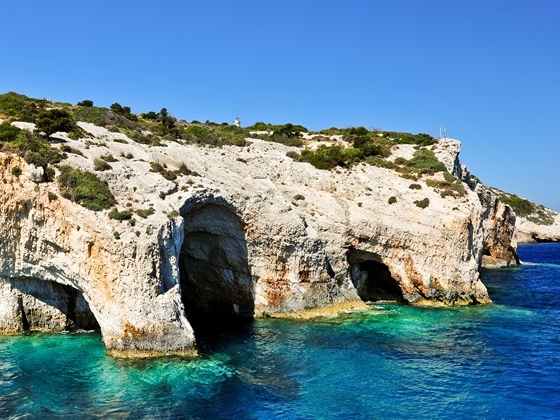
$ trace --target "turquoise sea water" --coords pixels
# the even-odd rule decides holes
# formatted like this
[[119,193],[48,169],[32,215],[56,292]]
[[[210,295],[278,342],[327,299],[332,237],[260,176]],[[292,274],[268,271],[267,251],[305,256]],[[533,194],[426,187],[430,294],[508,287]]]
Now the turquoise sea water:
[[518,252],[525,264],[517,268],[483,272],[483,278],[495,303],[491,305],[456,309],[423,309],[395,304],[375,304],[367,312],[350,314],[335,320],[308,322],[258,320],[235,331],[224,332],[203,338],[201,356],[189,359],[173,358],[138,361],[117,360],[106,356],[99,334],[36,334],[0,338],[0,418],[25,419],[41,418],[188,419],[432,419],[436,418],[471,419],[543,419],[560,418],[560,244],[521,245]]

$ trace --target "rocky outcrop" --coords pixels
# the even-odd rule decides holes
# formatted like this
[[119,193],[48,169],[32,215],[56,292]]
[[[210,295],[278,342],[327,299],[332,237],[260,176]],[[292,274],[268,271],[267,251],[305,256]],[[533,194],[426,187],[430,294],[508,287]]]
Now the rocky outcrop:
[[[106,215],[91,212],[58,196],[55,184],[36,184],[23,175],[18,177],[13,175],[11,170],[14,166],[25,167],[25,161],[13,155],[0,153],[0,170],[4,183],[0,191],[0,239],[0,275],[2,310],[0,325],[5,332],[15,332],[30,328],[59,330],[67,328],[72,320],[78,327],[90,328],[91,323],[81,323],[75,308],[89,306],[89,311],[97,321],[102,332],[104,342],[110,352],[121,354],[147,355],[171,352],[187,352],[195,350],[193,332],[184,314],[179,294],[180,285],[165,266],[176,265],[180,247],[175,249],[163,239],[172,236],[174,231],[183,231],[171,221],[162,225],[152,241],[146,242],[138,241],[116,240]],[[70,290],[80,297],[73,300],[68,298]]]
[[[489,239],[486,212],[476,192],[466,187],[463,197],[442,196],[422,180],[410,180],[384,168],[361,164],[349,169],[322,171],[287,157],[287,146],[258,140],[245,147],[206,148],[171,142],[150,148],[90,124],[80,124],[94,137],[87,140],[63,140],[83,154],[69,154],[65,163],[91,171],[93,159],[111,153],[116,159],[110,171],[97,173],[107,181],[118,202],[118,208],[135,210],[147,218],[137,216],[134,223],[110,219],[106,212],[92,212],[60,196],[56,183],[37,183],[23,160],[9,153],[0,153],[0,168],[4,182],[0,189],[1,208],[0,219],[0,300],[8,303],[1,305],[0,329],[10,333],[32,328],[57,329],[92,328],[90,313],[96,320],[110,354],[135,356],[193,352],[197,346],[190,321],[207,317],[302,316],[359,307],[372,300],[396,300],[421,305],[446,305],[484,303],[491,301],[477,271],[488,246],[506,248],[506,233]],[[458,141],[441,141],[434,150],[451,171],[458,172]],[[191,173],[170,181],[150,169],[150,162],[157,162],[171,171],[185,165]],[[508,224],[497,215],[493,227],[501,229]],[[12,167],[26,168],[23,175],[14,176]],[[423,209],[415,203],[428,199],[430,204]],[[401,144],[400,153],[410,152]]]
[[481,184],[477,184],[476,189],[482,203],[484,211],[483,215],[484,245],[482,261],[482,266],[486,268],[498,268],[519,265],[520,262],[517,253],[517,243],[515,239],[516,220],[516,216],[514,212],[511,208],[500,201],[499,196],[490,189],[486,188]]

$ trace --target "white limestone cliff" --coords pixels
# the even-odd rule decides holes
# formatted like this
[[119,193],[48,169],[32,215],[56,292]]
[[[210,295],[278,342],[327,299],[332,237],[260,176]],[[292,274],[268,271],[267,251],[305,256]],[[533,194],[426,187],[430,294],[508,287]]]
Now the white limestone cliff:
[[[466,187],[464,197],[444,197],[423,182],[407,179],[390,170],[361,163],[350,169],[322,170],[286,157],[287,146],[254,139],[245,147],[208,148],[167,141],[163,146],[146,146],[91,124],[79,123],[93,138],[72,140],[59,133],[66,143],[84,155],[69,153],[64,163],[91,171],[93,159],[111,153],[117,160],[110,171],[95,172],[107,181],[121,209],[155,209],[147,218],[136,217],[135,224],[108,218],[107,211],[92,212],[60,196],[57,183],[38,183],[37,170],[13,154],[0,152],[0,169],[2,173],[0,227],[0,329],[5,332],[20,332],[27,328],[64,329],[71,325],[85,329],[93,323],[86,306],[99,325],[107,350],[118,357],[195,352],[195,337],[189,321],[198,316],[308,316],[364,306],[364,301],[387,299],[422,305],[456,305],[491,302],[485,287],[479,279],[479,269],[488,236],[487,211],[476,192]],[[435,154],[454,174],[460,170],[458,141],[442,140],[436,146]],[[152,161],[174,170],[184,164],[192,174],[170,181],[149,169]],[[429,205],[422,209],[414,203],[428,197]],[[19,177],[12,173],[14,167],[26,168]],[[402,144],[394,155],[411,152]],[[421,189],[411,189],[411,183],[418,183]]]

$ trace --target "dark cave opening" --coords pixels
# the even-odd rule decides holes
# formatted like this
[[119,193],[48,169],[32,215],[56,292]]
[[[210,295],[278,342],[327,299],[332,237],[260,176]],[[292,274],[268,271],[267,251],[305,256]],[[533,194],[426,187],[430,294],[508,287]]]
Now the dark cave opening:
[[381,261],[381,257],[376,254],[364,251],[354,250],[348,250],[347,256],[351,278],[359,296],[364,302],[372,301],[390,301],[405,302],[402,292],[397,282],[392,276],[388,267]]
[[182,295],[186,316],[193,327],[198,340],[204,334],[224,331],[242,326],[254,318],[254,286],[248,262],[247,247],[243,226],[238,217],[224,206],[216,205],[205,205],[194,209],[185,214],[185,235],[179,261]]
[[82,293],[73,287],[54,282],[29,278],[15,278],[9,280],[13,288],[18,294],[17,302],[19,307],[21,327],[22,331],[39,330],[65,331],[74,332],[79,330],[94,331],[100,331],[99,325]]

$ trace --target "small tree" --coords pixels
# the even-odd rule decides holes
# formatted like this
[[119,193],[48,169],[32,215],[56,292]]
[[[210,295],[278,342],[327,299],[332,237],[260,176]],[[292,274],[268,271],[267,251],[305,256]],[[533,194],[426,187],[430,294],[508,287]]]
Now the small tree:
[[59,131],[70,132],[77,128],[70,114],[66,110],[60,109],[50,109],[41,112],[38,116],[35,123],[36,125],[36,131],[45,133],[47,138]]
[[84,100],[82,101],[77,103],[77,106],[88,107],[93,107],[94,104],[92,100]]
[[20,129],[16,127],[11,125],[8,121],[5,121],[0,124],[0,141],[4,142],[5,141],[11,142],[12,141],[16,140],[17,137],[21,131]]
[[157,113],[153,111],[149,111],[149,112],[141,114],[141,117],[145,119],[152,120],[156,120],[158,117],[158,113]]

